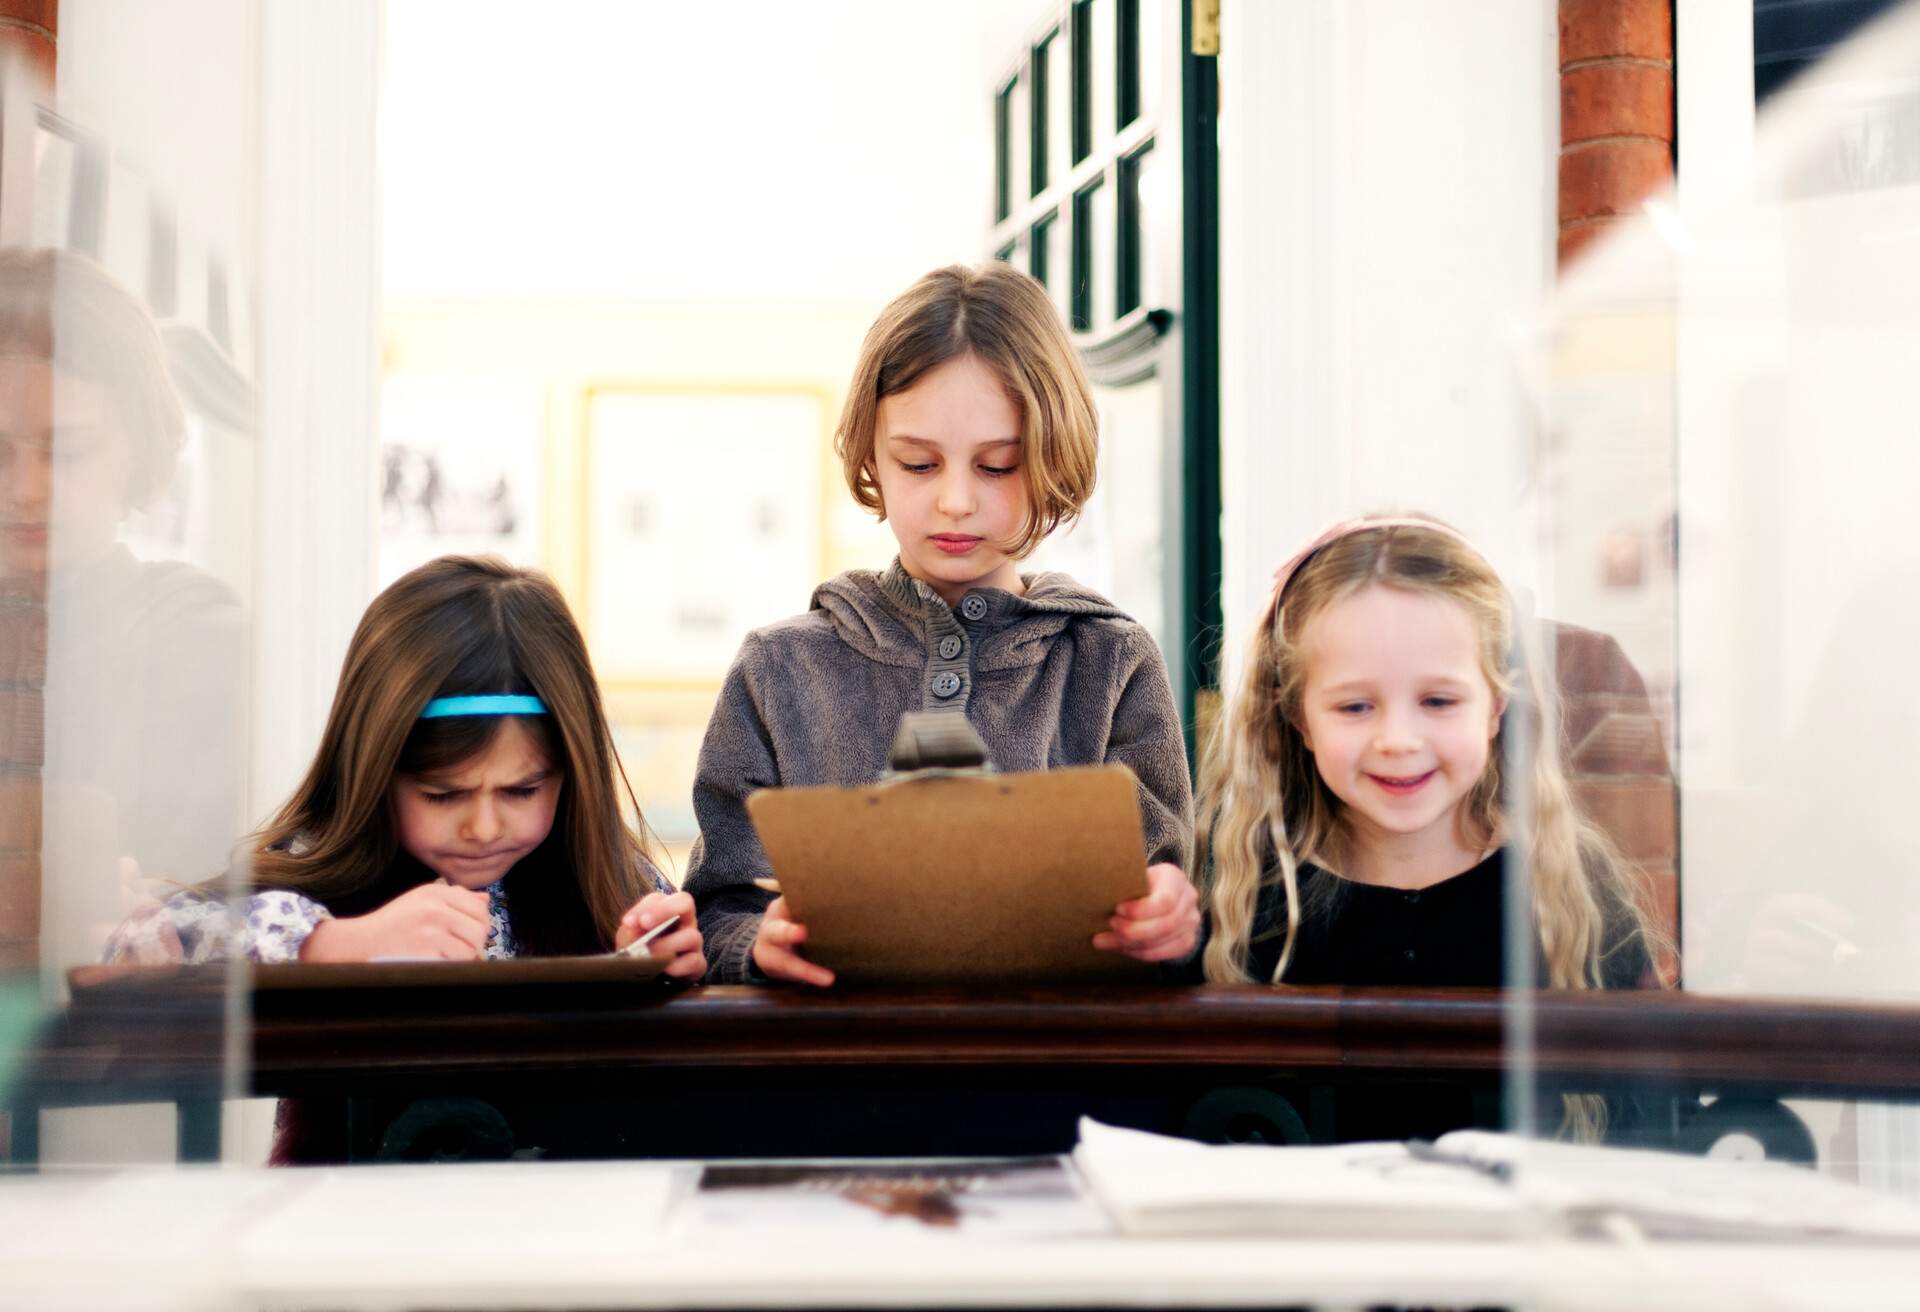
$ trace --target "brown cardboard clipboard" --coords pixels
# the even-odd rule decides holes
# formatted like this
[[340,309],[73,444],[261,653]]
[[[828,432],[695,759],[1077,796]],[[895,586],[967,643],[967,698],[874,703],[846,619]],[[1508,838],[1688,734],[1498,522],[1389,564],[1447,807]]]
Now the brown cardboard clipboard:
[[1135,777],[1124,765],[1106,765],[1028,774],[941,773],[908,775],[867,787],[765,789],[748,797],[747,807],[794,917],[809,928],[804,954],[848,981],[903,983],[1034,982],[1146,979],[1152,971],[1134,960],[1090,946],[1118,903],[1147,893],[1146,864]]

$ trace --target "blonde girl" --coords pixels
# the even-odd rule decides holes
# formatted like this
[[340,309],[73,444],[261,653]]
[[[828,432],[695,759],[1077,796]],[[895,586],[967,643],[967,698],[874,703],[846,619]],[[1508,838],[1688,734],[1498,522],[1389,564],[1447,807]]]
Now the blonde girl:
[[[1504,982],[1504,855],[1516,845],[1526,855],[1538,984],[1563,988],[1632,987],[1649,974],[1649,941],[1636,880],[1605,839],[1577,810],[1558,761],[1558,717],[1533,664],[1521,658],[1512,602],[1491,566],[1457,532],[1428,518],[1376,517],[1336,525],[1282,568],[1250,642],[1242,680],[1203,759],[1195,870],[1208,870],[1211,935],[1203,957],[1208,981],[1499,986]],[[1512,735],[1519,732],[1529,811],[1519,832],[1513,824]]]
[[696,980],[706,968],[690,896],[675,892],[654,866],[620,808],[624,781],[585,646],[561,595],[545,576],[489,558],[444,557],[410,571],[373,600],[352,639],[319,749],[302,785],[246,847],[245,898],[230,908],[204,890],[180,895],[121,926],[109,956],[201,960],[237,954],[259,961],[359,961],[393,957],[455,960],[592,953],[620,947],[676,914],[682,922],[649,948],[671,977]]

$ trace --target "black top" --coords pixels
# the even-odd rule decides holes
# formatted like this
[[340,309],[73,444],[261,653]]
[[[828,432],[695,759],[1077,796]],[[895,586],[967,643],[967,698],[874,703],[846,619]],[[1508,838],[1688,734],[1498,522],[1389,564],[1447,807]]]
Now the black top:
[[[1402,987],[1499,987],[1506,983],[1504,848],[1468,870],[1420,890],[1401,890],[1345,880],[1309,863],[1299,867],[1298,877],[1303,913],[1293,955],[1282,982],[1307,985],[1372,985]],[[1263,886],[1257,898],[1248,970],[1255,980],[1270,979],[1285,942],[1285,895],[1278,880]],[[1637,987],[1650,962],[1642,938],[1626,932],[1628,917],[1616,916],[1602,964],[1602,981],[1605,988]],[[1543,956],[1535,950],[1536,983],[1544,984],[1548,976]]]
[[[1303,910],[1294,953],[1281,983],[1305,985],[1498,988],[1505,983],[1505,879],[1503,851],[1496,851],[1468,870],[1421,890],[1401,890],[1349,881],[1309,863],[1297,870]],[[1442,1078],[1425,1084],[1407,1080],[1348,1084],[1322,1106],[1325,1119],[1314,1131],[1340,1141],[1431,1137],[1462,1127],[1507,1128],[1497,1088],[1472,1089]],[[1248,970],[1254,980],[1269,980],[1285,943],[1285,896],[1277,879],[1258,892]],[[1636,987],[1651,971],[1643,938],[1628,931],[1633,919],[1621,908],[1609,916],[1608,942],[1600,966],[1605,988]],[[1609,1136],[1631,1142],[1644,1115],[1635,1098],[1608,1099]],[[1543,1095],[1537,1113],[1540,1125],[1556,1126],[1562,1110],[1558,1097]],[[1536,983],[1546,984],[1546,963],[1535,946]]]

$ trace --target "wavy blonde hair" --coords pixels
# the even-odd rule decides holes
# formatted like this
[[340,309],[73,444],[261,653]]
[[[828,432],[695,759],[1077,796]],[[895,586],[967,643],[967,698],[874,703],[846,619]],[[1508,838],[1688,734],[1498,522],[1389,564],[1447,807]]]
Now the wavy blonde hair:
[[[1485,770],[1457,813],[1463,845],[1475,849],[1518,839],[1527,853],[1533,918],[1550,985],[1561,988],[1599,987],[1604,953],[1626,946],[1636,936],[1652,950],[1637,874],[1576,807],[1560,764],[1558,704],[1539,677],[1532,629],[1516,630],[1512,601],[1489,563],[1456,532],[1437,521],[1399,518],[1361,525],[1313,550],[1274,591],[1250,640],[1242,679],[1204,751],[1192,868],[1206,877],[1213,929],[1203,962],[1211,982],[1246,982],[1255,909],[1262,886],[1275,881],[1285,888],[1286,938],[1271,982],[1279,982],[1290,963],[1302,919],[1298,866],[1307,861],[1344,864],[1346,838],[1338,801],[1322,779],[1298,726],[1306,670],[1301,643],[1311,621],[1327,607],[1372,585],[1451,600],[1466,610],[1478,635],[1481,669],[1494,693],[1507,701]],[[1508,833],[1510,751],[1517,730],[1528,776],[1526,834]],[[1624,923],[1627,933],[1608,943],[1609,932]]]

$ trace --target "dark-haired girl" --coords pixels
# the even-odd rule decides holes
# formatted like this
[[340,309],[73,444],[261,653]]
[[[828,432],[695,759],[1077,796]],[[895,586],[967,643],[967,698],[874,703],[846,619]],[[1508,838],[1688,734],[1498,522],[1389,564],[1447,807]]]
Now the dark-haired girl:
[[[619,805],[626,788],[584,642],[559,592],[545,576],[486,558],[444,557],[408,573],[375,598],[355,632],[316,758],[296,793],[246,846],[244,867],[230,881],[184,892],[127,920],[107,946],[110,959],[206,961],[242,955],[259,962],[485,958],[587,954],[620,947],[675,915],[682,919],[649,948],[671,977],[697,980],[707,968],[691,899],[673,889],[645,854],[643,819],[630,827]],[[237,883],[247,896],[228,901]]]

